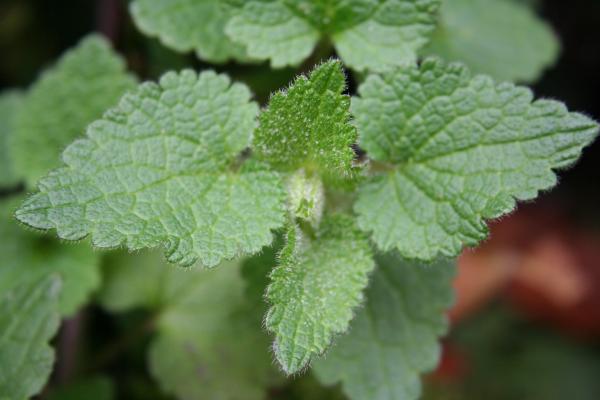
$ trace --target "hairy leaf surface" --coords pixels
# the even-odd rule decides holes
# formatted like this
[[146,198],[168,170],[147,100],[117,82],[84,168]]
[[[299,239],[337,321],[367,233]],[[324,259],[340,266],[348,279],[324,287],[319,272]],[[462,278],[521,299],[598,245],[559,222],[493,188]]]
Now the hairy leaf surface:
[[[261,329],[260,317],[263,306],[254,293],[259,293],[263,290],[246,286],[240,272],[239,265],[227,264],[212,270],[192,269],[188,270],[164,264],[157,254],[146,253],[138,256],[124,254],[112,256],[107,265],[106,286],[101,296],[103,304],[113,311],[122,311],[139,305],[158,312],[154,325],[156,332],[148,353],[151,372],[164,391],[183,399],[216,399],[231,400],[242,399],[257,400],[265,398],[265,389],[279,378],[272,364],[267,335]],[[125,282],[135,283],[128,286]]]
[[308,77],[300,76],[289,89],[275,94],[271,99],[268,108],[260,115],[259,126],[254,135],[254,145],[259,157],[265,160],[278,169],[293,171],[301,168],[339,177],[348,176],[351,171],[354,154],[350,146],[356,141],[357,136],[356,129],[350,125],[350,98],[342,94],[346,86],[344,73],[340,62],[332,60],[317,67]]
[[357,230],[352,219],[343,215],[327,217],[323,220],[314,240],[304,236],[298,228],[291,227],[287,236],[287,242],[280,255],[280,262],[271,274],[271,282],[267,291],[267,299],[271,305],[265,321],[267,329],[275,334],[274,352],[276,357],[283,370],[288,374],[296,372],[304,367],[310,362],[311,358],[324,352],[330,344],[335,335],[345,332],[352,317],[354,308],[359,305],[363,298],[362,291],[367,285],[369,273],[374,266],[370,246],[363,234]]
[[231,7],[224,0],[135,0],[130,5],[131,13],[136,24],[141,31],[150,36],[156,36],[168,47],[183,52],[194,50],[199,57],[205,60],[219,63],[227,61],[231,58],[244,59],[245,55],[243,47],[230,41],[224,31],[224,27],[231,15]]
[[0,187],[8,187],[15,186],[23,176],[15,169],[11,147],[12,139],[14,132],[14,117],[18,110],[22,106],[23,98],[22,92],[14,91],[8,91],[0,93]]
[[559,47],[557,39],[549,26],[535,16],[530,7],[522,2],[510,0],[452,0],[442,2],[439,26],[433,35],[429,46],[425,49],[424,53],[438,55],[449,61],[459,61],[465,63],[473,72],[491,74],[495,79],[517,81],[535,81],[545,68],[553,64],[558,55]]
[[598,124],[581,114],[569,113],[562,103],[545,99],[533,101],[531,90],[506,83],[498,84],[486,76],[473,76],[460,64],[446,64],[434,59],[428,59],[419,67],[409,67],[381,76],[370,76],[359,89],[360,97],[354,99],[353,108],[362,146],[387,172],[375,176],[361,188],[355,207],[360,228],[372,232],[374,240],[383,251],[396,248],[407,258],[432,259],[438,255],[453,256],[458,254],[464,245],[474,246],[487,236],[486,219],[499,217],[515,208],[515,200],[527,200],[535,198],[540,190],[548,189],[555,185],[556,177],[553,171],[570,165],[577,160],[583,148],[597,136]]
[[158,84],[147,82],[123,97],[118,106],[105,113],[103,118],[89,125],[85,138],[76,141],[63,152],[65,166],[52,172],[38,183],[40,192],[29,198],[16,214],[22,222],[39,229],[56,229],[59,237],[74,241],[90,234],[95,246],[107,248],[125,245],[131,250],[166,245],[168,261],[189,266],[199,260],[204,266],[213,266],[226,259],[245,253],[253,253],[272,241],[271,230],[283,224],[283,189],[279,176],[252,162],[245,163],[238,169],[234,168],[238,155],[249,143],[255,124],[257,105],[250,101],[250,93],[244,85],[230,82],[228,77],[209,71],[200,74],[187,70],[178,74],[173,72],[165,74]]
[[25,400],[36,394],[42,389],[52,370],[54,362],[54,353],[48,342],[55,335],[59,325],[59,318],[57,301],[60,288],[60,281],[58,277],[47,274],[20,282],[7,282],[3,276],[2,284],[5,288],[10,284],[9,290],[0,290],[0,399]]
[[332,42],[347,65],[358,70],[381,70],[392,66],[415,62],[416,58],[416,51],[427,43],[428,36],[433,29],[435,20],[435,12],[439,4],[438,0],[296,0],[251,0],[244,3],[227,25],[226,32],[233,40],[246,46],[247,51],[250,56],[261,59],[270,59],[272,66],[276,68],[288,65],[298,65],[311,54],[319,40]]
[[438,339],[447,329],[445,311],[451,304],[453,296],[451,281],[455,270],[452,262],[439,261],[430,265],[406,261],[394,255],[388,254],[377,258],[377,265],[366,295],[366,303],[352,322],[349,333],[339,338],[334,346],[323,358],[316,361],[314,367],[317,377],[325,384],[341,383],[344,391],[351,400],[383,400],[394,399],[413,400],[419,398],[421,390],[420,375],[433,369],[437,364],[440,354]]
[[13,137],[12,151],[16,170],[25,177],[28,188],[33,188],[37,180],[43,176],[50,170],[60,165],[60,154],[69,143],[84,133],[86,126],[100,116],[122,96],[125,91],[134,87],[136,80],[126,72],[124,60],[113,51],[107,41],[100,36],[90,35],[83,39],[76,47],[69,51],[52,67],[43,73],[38,80],[29,90],[15,118],[15,131]]

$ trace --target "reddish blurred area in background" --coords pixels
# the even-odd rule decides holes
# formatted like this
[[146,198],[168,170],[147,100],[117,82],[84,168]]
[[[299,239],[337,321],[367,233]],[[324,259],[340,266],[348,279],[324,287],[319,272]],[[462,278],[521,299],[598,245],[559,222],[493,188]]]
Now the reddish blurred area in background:
[[[451,327],[455,328],[484,309],[493,302],[501,302],[525,318],[544,325],[578,340],[588,341],[600,338],[600,233],[580,225],[556,204],[551,202],[541,202],[534,205],[525,205],[512,215],[490,224],[490,239],[476,250],[466,250],[459,259],[457,275],[454,284],[457,293],[455,305],[449,312]],[[468,357],[449,338],[444,344],[442,362],[434,375],[434,379],[461,379],[468,370]]]
[[531,207],[526,206],[508,217],[492,223],[490,239],[476,250],[466,250],[459,259],[458,274],[454,283],[457,293],[456,304],[449,314],[453,324],[459,323],[463,319],[483,308],[492,299],[499,297],[509,302],[516,309],[531,318],[549,323],[561,330],[580,337],[600,336],[600,232],[593,232],[573,224],[573,220],[562,213],[560,208],[541,203]]

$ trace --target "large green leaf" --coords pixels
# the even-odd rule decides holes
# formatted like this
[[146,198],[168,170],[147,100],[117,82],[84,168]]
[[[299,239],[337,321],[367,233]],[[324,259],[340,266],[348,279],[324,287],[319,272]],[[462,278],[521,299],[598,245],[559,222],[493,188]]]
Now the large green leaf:
[[77,137],[83,134],[87,125],[101,116],[104,111],[115,103],[124,92],[135,85],[135,78],[126,72],[124,60],[115,53],[105,39],[96,35],[90,35],[83,39],[76,47],[64,54],[56,64],[42,74],[29,90],[15,117],[15,131],[12,137],[11,148],[15,170],[24,177],[29,188],[33,188],[37,180],[43,176],[50,170],[60,165],[60,152]]
[[17,213],[17,218],[30,226],[41,229],[56,229],[59,237],[73,241],[91,234],[94,246],[107,248],[125,245],[131,250],[166,245],[168,261],[190,266],[198,260],[205,266],[214,266],[222,260],[257,251],[272,240],[271,230],[283,225],[284,191],[277,175],[252,162],[237,167],[239,153],[249,144],[258,109],[245,85],[230,82],[228,77],[209,71],[198,74],[187,69],[180,73],[166,73],[158,84],[147,82],[123,97],[118,106],[105,113],[103,118],[89,125],[85,138],[75,141],[62,153],[65,166],[52,172],[38,183],[40,192],[29,198]]
[[287,235],[287,241],[280,255],[279,265],[271,272],[271,282],[267,291],[267,298],[271,306],[265,320],[265,325],[275,336],[274,350],[276,358],[283,369],[288,374],[296,372],[306,366],[314,356],[322,354],[331,343],[336,334],[344,333],[353,315],[354,308],[359,305],[363,298],[362,291],[367,286],[369,273],[374,266],[370,246],[363,234],[358,231],[350,217],[344,215],[328,216],[321,223],[315,238],[306,237],[299,228],[291,227]]
[[446,330],[445,310],[451,305],[452,297],[451,281],[455,269],[449,261],[440,261],[430,265],[407,261],[391,254],[377,257],[377,266],[366,295],[368,301],[353,320],[348,334],[339,338],[333,348],[321,359],[315,362],[314,369],[318,378],[327,385],[341,382],[343,390],[351,400],[414,400],[419,398],[421,390],[420,375],[433,369],[437,364],[440,354],[438,339]]
[[533,100],[531,90],[506,83],[498,84],[486,76],[473,76],[460,64],[446,64],[434,59],[427,59],[418,67],[407,67],[382,76],[371,75],[359,89],[360,97],[354,99],[353,108],[362,146],[377,163],[376,167],[386,172],[377,175],[364,184],[355,205],[360,228],[372,232],[374,240],[383,251],[396,248],[407,258],[432,259],[439,255],[456,256],[465,245],[474,246],[487,236],[486,219],[499,217],[515,208],[515,200],[527,200],[535,198],[540,190],[548,189],[555,185],[556,177],[553,171],[570,165],[576,161],[584,147],[592,142],[598,133],[598,124],[581,114],[569,113],[563,104],[552,100]]

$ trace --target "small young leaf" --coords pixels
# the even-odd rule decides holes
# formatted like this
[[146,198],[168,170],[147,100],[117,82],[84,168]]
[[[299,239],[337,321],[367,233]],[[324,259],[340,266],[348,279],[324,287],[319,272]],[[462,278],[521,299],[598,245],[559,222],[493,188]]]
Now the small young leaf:
[[506,83],[497,84],[485,76],[473,76],[460,64],[446,64],[434,59],[428,59],[419,67],[408,67],[383,76],[370,76],[359,90],[361,97],[352,100],[362,147],[389,172],[372,177],[361,189],[355,208],[360,228],[372,232],[374,240],[382,250],[397,248],[405,257],[429,260],[439,255],[456,256],[464,245],[474,246],[488,235],[485,219],[495,218],[512,210],[516,200],[534,199],[540,191],[554,186],[557,180],[552,170],[563,168],[576,161],[584,147],[594,140],[598,132],[598,124],[581,114],[569,113],[563,104],[548,100],[532,101],[532,91]]
[[308,176],[303,168],[289,175],[287,180],[288,206],[289,214],[292,219],[298,218],[306,221],[315,227],[318,226],[324,211],[325,195],[325,189],[322,181],[319,176],[312,175]]
[[224,32],[224,26],[230,17],[231,9],[227,2],[222,0],[135,0],[130,4],[131,13],[136,24],[141,31],[150,36],[157,36],[168,47],[183,52],[194,50],[201,59],[218,63],[226,61],[233,58],[245,60],[245,52],[242,46],[235,44],[228,39]]
[[99,260],[97,255],[89,247],[82,244],[60,244],[57,240],[44,237],[37,233],[29,232],[19,226],[13,217],[13,213],[21,199],[7,200],[0,201],[0,252],[3,256],[0,262],[0,294],[10,289],[15,283],[35,279],[39,280],[50,274],[56,275],[61,278],[62,284],[59,299],[59,309],[61,316],[71,316],[87,301],[90,295],[100,284]]
[[353,220],[348,216],[339,215],[325,218],[321,223],[320,228],[314,240],[304,237],[298,228],[291,227],[287,236],[287,242],[280,255],[279,265],[271,272],[271,283],[267,290],[267,298],[271,306],[266,318],[266,328],[275,334],[274,352],[277,359],[284,371],[288,374],[294,373],[306,366],[313,356],[323,353],[330,344],[335,334],[344,333],[352,317],[353,310],[362,300],[362,291],[368,283],[368,275],[374,265],[369,244],[365,237],[355,228]]
[[100,117],[105,110],[116,102],[123,93],[135,85],[135,78],[126,73],[124,60],[114,53],[109,44],[100,36],[92,35],[83,39],[76,47],[65,54],[54,67],[46,71],[30,89],[16,115],[15,128],[11,148],[15,170],[25,177],[27,188],[33,188],[37,180],[50,170],[60,165],[59,155],[69,143],[84,132],[85,127],[95,119]]
[[553,64],[558,54],[559,44],[550,27],[534,15],[529,6],[518,1],[510,0],[453,0],[442,2],[439,27],[434,33],[429,46],[424,49],[423,53],[438,55],[449,61],[463,61],[473,72],[491,74],[495,79],[527,82],[536,80],[544,69]]
[[14,117],[18,110],[21,106],[23,101],[23,96],[20,92],[14,91],[8,91],[0,93],[0,187],[6,187],[15,186],[19,181],[21,176],[14,167],[13,155],[10,146],[14,129]]
[[356,129],[350,125],[350,98],[342,93],[346,88],[345,78],[340,61],[331,60],[317,67],[308,77],[300,76],[287,91],[277,93],[271,98],[268,108],[260,115],[259,126],[254,135],[254,145],[258,156],[268,162],[276,168],[291,171],[303,168],[309,171],[315,171],[339,177],[350,176],[354,154],[350,146],[356,141],[357,136]]
[[[164,264],[158,255],[150,252],[136,256],[125,254],[112,256],[106,278],[107,285],[101,296],[103,304],[113,311],[122,311],[135,306],[142,306],[153,311],[160,311],[154,325],[157,331],[151,343],[148,355],[151,373],[165,391],[182,399],[194,399],[198,398],[232,400],[239,399],[259,400],[264,398],[266,388],[279,379],[268,352],[269,338],[261,329],[260,317],[263,306],[260,296],[254,296],[265,289],[247,288],[241,276],[239,266],[230,264],[213,270],[192,269],[188,270]],[[119,300],[123,296],[125,301]]]
[[299,64],[310,55],[319,40],[331,41],[346,64],[357,70],[382,70],[392,66],[413,63],[416,59],[416,51],[427,43],[429,33],[434,29],[435,13],[439,5],[439,0],[337,0],[330,1],[314,0],[252,0],[244,3],[233,16],[227,25],[226,32],[235,41],[245,45],[250,56],[260,59],[270,59],[272,66],[276,68]]
[[56,229],[59,237],[74,241],[91,233],[93,245],[108,248],[124,244],[131,249],[151,248],[163,244],[168,246],[168,260],[186,266],[198,261],[208,267],[243,253],[254,253],[272,241],[271,229],[279,228],[284,222],[284,191],[279,176],[249,161],[236,171],[232,170],[238,155],[249,143],[258,107],[250,99],[250,93],[244,85],[230,82],[227,77],[210,71],[199,74],[188,70],[181,73],[166,73],[159,83],[144,83],[136,90],[124,96],[117,107],[105,113],[104,117],[89,126],[85,138],[76,141],[63,152],[65,166],[51,173],[39,183],[40,192],[29,198],[17,213],[17,218],[30,226],[41,229]]
[[453,263],[444,261],[428,265],[405,261],[396,256],[388,254],[377,258],[377,265],[366,294],[367,300],[365,305],[358,313],[352,323],[348,334],[339,338],[334,346],[325,356],[314,363],[314,370],[318,378],[325,384],[341,383],[344,391],[351,400],[382,400],[393,399],[414,400],[419,398],[421,389],[420,375],[434,368],[439,360],[440,350],[437,340],[446,330],[445,310],[451,305],[452,297],[451,281],[454,272]]
[[48,274],[15,283],[2,281],[3,286],[12,286],[8,291],[0,290],[0,399],[27,399],[36,394],[40,391],[51,373],[54,362],[54,353],[48,342],[55,335],[59,325],[59,318],[57,301],[60,288],[60,281],[58,277]]

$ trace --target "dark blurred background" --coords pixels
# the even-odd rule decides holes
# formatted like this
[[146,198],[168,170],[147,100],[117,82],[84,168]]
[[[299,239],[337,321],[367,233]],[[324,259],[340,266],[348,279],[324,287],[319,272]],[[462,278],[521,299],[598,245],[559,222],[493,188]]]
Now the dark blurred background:
[[[452,330],[445,342],[442,365],[427,381],[426,398],[431,399],[508,399],[547,400],[568,398],[572,400],[600,399],[600,267],[600,142],[586,149],[578,165],[560,173],[560,185],[551,192],[543,194],[535,204],[521,205],[515,214],[491,224],[492,236],[478,251],[467,250],[460,260],[460,272],[455,284],[458,292],[458,303],[451,312]],[[128,16],[126,0],[0,0],[0,88],[27,88],[40,72],[88,32],[101,31],[127,59],[130,67],[141,79],[154,79],[167,69],[177,69],[190,66],[197,69],[208,68],[192,55],[176,54],[138,33]],[[561,40],[562,51],[557,63],[532,87],[537,96],[560,99],[572,110],[580,111],[600,121],[600,0],[528,0],[551,25]],[[271,91],[285,85],[295,75],[292,70],[272,71],[264,66],[241,67],[236,65],[216,66],[249,84],[262,102]],[[97,332],[100,339],[111,334],[109,318],[100,316],[105,332]],[[113,364],[112,374],[128,374],[124,367]]]

